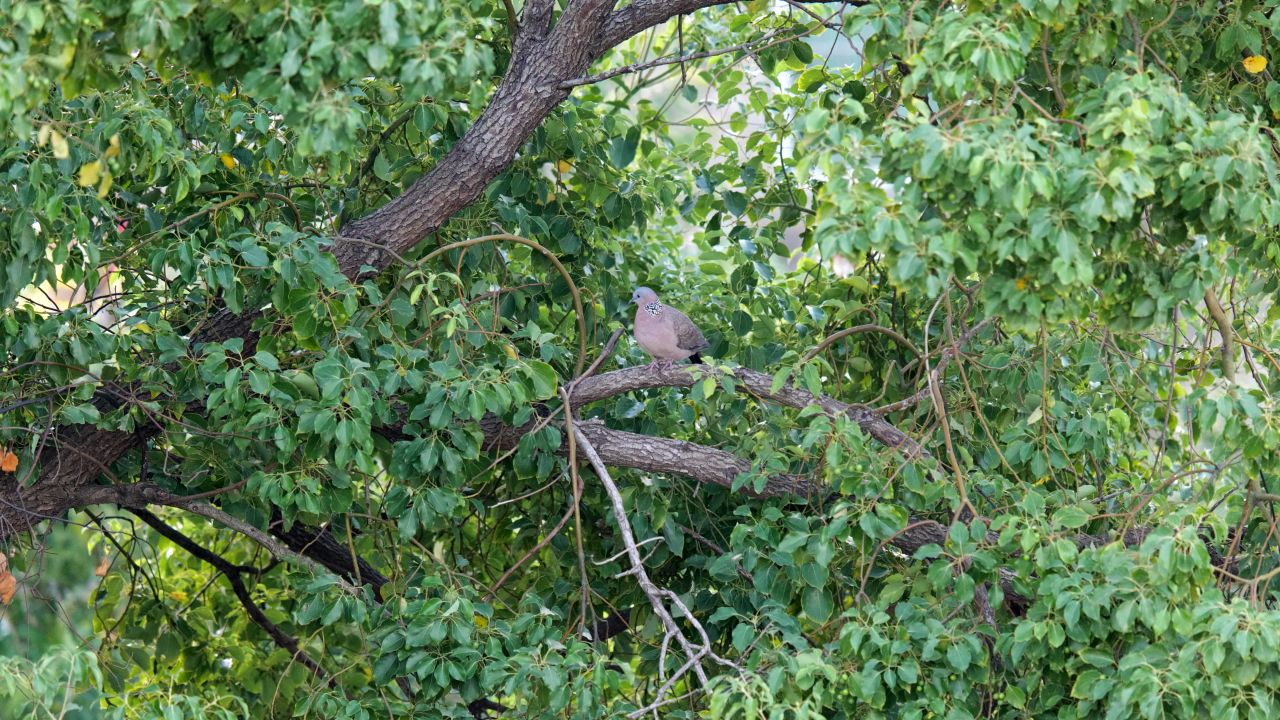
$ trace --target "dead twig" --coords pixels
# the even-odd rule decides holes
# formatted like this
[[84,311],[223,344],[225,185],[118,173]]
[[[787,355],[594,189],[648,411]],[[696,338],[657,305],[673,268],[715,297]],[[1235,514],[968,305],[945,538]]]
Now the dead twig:
[[[573,431],[577,445],[586,456],[605,489],[610,501],[631,568],[627,574],[634,575],[665,630],[663,641],[663,655],[659,663],[659,676],[665,676],[665,649],[673,638],[685,654],[686,660],[671,677],[665,679],[656,696],[656,702],[661,703],[675,684],[686,674],[692,671],[704,687],[709,680],[702,662],[705,657],[727,667],[737,666],[713,652],[705,629],[675,593],[656,586],[646,572],[629,520],[621,493],[595,449],[580,429],[574,426]],[[683,614],[698,634],[701,642],[695,646],[678,626],[666,606],[666,600],[670,600]],[[630,718],[637,718],[650,711],[643,709],[629,714]]]

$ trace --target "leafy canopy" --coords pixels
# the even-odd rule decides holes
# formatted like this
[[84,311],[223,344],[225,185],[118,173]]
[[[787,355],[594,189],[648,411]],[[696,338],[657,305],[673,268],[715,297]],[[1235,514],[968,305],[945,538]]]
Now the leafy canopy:
[[[388,202],[447,158],[503,79],[520,10],[491,2],[0,0],[0,348],[1,488],[41,487],[64,443],[94,429],[149,433],[147,443],[95,471],[101,484],[153,483],[172,495],[208,494],[218,510],[266,532],[320,527],[382,578],[348,573],[357,593],[193,511],[153,508],[153,518],[105,506],[24,535],[4,532],[20,595],[0,623],[0,693],[20,717],[77,703],[82,717],[466,717],[495,702],[524,717],[619,717],[659,701],[668,717],[1271,717],[1280,701],[1275,460],[1280,449],[1277,150],[1280,85],[1266,66],[1279,49],[1276,1],[1004,0],[708,5],[613,47],[591,69],[648,66],[584,84],[545,118],[481,196],[386,270],[348,278],[333,257],[344,226]],[[576,502],[559,393],[630,318],[630,291],[647,284],[703,327],[722,375],[610,396],[583,408],[580,418],[656,441],[675,439],[742,457],[751,470],[708,485],[692,453],[667,474],[610,458],[647,571],[688,636],[699,626],[722,665],[704,658],[704,687],[637,582],[610,499],[580,453],[581,499]],[[840,401],[874,407],[928,453],[890,447],[855,418],[789,407],[743,389],[737,367]],[[84,607],[93,610],[72,650],[57,651],[12,632],[25,625],[59,641],[58,605]],[[823,496],[752,498],[786,473],[822,483]],[[221,310],[255,319],[251,335],[207,339]],[[60,559],[85,547],[111,563],[101,577]],[[625,337],[602,371],[649,362]],[[428,255],[452,242],[511,232],[538,246],[495,240]],[[492,443],[497,424],[527,431],[502,449]],[[224,568],[159,530],[165,526],[225,563]]]

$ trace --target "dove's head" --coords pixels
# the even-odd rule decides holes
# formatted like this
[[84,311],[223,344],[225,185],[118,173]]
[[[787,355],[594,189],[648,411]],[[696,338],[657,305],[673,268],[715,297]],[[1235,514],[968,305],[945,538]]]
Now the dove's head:
[[647,287],[637,287],[633,293],[630,301],[640,306],[643,306],[658,300],[657,294],[651,289]]

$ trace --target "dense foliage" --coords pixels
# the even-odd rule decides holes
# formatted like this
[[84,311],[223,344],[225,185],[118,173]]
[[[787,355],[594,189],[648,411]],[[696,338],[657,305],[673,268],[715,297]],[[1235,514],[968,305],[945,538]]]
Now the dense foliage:
[[[456,717],[623,717],[645,707],[667,718],[1271,717],[1280,710],[1280,477],[1280,198],[1277,172],[1280,84],[1266,65],[1280,50],[1280,1],[877,0],[837,3],[634,0],[614,11],[671,7],[563,81],[569,99],[531,120],[518,102],[500,127],[532,129],[480,196],[412,248],[360,269],[334,258],[379,240],[341,231],[438,171],[486,160],[457,148],[536,32],[539,7],[590,46],[600,1],[295,0],[289,3],[80,0],[0,1],[0,499],[0,543],[18,587],[0,622],[0,704],[19,717]],[[630,328],[633,287],[646,284],[701,325],[712,345],[708,368],[662,372],[625,336],[594,376],[649,379],[583,404],[573,424],[676,457],[666,472],[596,442],[627,507],[624,524],[561,405],[616,328]],[[745,460],[726,477],[707,468],[717,450]],[[253,322],[221,334],[229,317]],[[67,468],[89,465],[74,487]]]

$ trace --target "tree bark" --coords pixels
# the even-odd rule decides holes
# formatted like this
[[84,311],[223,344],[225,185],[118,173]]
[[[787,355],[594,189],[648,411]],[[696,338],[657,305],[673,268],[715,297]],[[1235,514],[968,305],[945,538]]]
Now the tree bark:
[[[686,476],[706,484],[712,484],[731,489],[735,477],[753,470],[751,461],[721,450],[686,441],[651,436],[608,428],[600,420],[575,422],[596,449],[605,465],[615,467]],[[751,497],[773,497],[789,495],[814,498],[826,494],[821,485],[805,477],[787,474],[769,476],[767,484],[757,492],[749,484],[740,490]],[[518,429],[504,425],[494,416],[487,416],[481,424],[485,439],[484,446],[488,452],[514,449],[522,436],[532,430],[537,423],[532,422]],[[567,443],[560,451],[567,455]]]

